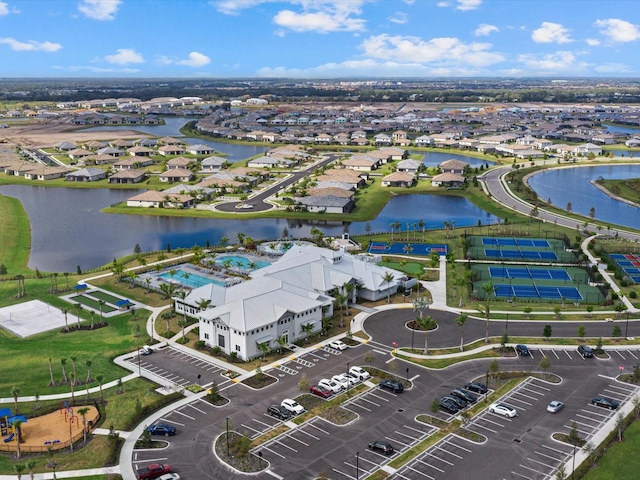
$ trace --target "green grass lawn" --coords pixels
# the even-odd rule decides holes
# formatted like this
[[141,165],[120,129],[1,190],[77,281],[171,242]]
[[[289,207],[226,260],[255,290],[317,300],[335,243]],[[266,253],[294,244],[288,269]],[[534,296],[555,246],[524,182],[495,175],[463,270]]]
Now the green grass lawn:
[[387,268],[390,268],[402,271],[412,276],[416,276],[421,275],[424,271],[425,264],[415,261],[400,261],[402,262],[390,261],[390,257],[385,257],[381,265]]
[[614,443],[598,461],[598,465],[590,470],[583,478],[583,480],[633,480],[638,478],[640,469],[640,458],[637,454],[640,448],[640,422],[635,420],[624,433],[624,441],[621,443]]
[[15,198],[0,195],[0,218],[2,218],[2,228],[0,228],[0,264],[4,264],[7,270],[7,275],[12,276],[18,274],[26,274],[31,272],[27,267],[30,250],[31,241],[29,220],[27,215],[19,200]]
[[[87,306],[96,310],[100,310],[100,305],[98,301],[88,296],[82,295],[78,295],[70,298],[74,303],[79,303]],[[117,310],[116,308],[112,307],[107,304],[103,304],[102,309],[103,313],[111,313]]]
[[101,291],[95,291],[88,294],[91,297],[93,297],[103,301],[108,302],[115,306],[118,302],[122,300],[122,298],[119,298]]

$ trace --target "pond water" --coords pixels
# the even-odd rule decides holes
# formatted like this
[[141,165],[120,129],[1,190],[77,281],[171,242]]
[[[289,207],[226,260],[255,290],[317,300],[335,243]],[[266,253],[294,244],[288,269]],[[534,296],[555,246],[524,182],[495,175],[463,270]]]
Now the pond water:
[[595,208],[595,218],[620,225],[635,228],[640,228],[640,210],[623,202],[611,198],[588,182],[601,177],[608,179],[640,178],[640,165],[608,165],[604,166],[573,167],[548,170],[530,177],[529,183],[532,188],[541,198],[546,200],[550,198],[553,204],[564,209],[570,201],[572,203],[572,211],[588,216],[592,207]]
[[[317,220],[311,221],[288,219],[219,219],[105,214],[100,212],[102,208],[122,201],[142,190],[79,189],[12,185],[0,186],[0,194],[19,198],[30,218],[32,241],[29,267],[47,271],[75,271],[78,264],[84,271],[110,262],[115,258],[132,254],[136,243],[145,251],[165,249],[168,243],[173,248],[209,244],[216,245],[222,237],[227,237],[231,243],[235,243],[239,232],[257,240],[271,240],[279,238],[285,227],[293,238],[309,237],[312,228],[316,227],[328,235],[339,236],[347,229],[352,234],[365,234],[367,222],[349,222]],[[455,223],[456,228],[497,222],[497,218],[479,209],[464,198],[428,195],[400,195],[392,198],[375,220],[368,222],[372,233],[389,232],[389,223],[402,222],[402,231],[423,219],[427,228],[442,228],[444,222]]]

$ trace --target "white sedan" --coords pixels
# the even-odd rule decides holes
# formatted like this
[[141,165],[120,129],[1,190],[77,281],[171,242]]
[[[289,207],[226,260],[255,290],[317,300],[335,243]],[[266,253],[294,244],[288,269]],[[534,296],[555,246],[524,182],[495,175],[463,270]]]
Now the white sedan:
[[330,342],[329,346],[332,348],[339,350],[345,350],[347,349],[347,345],[343,342],[340,340],[335,340],[331,342]]
[[340,375],[335,375],[330,379],[337,383],[344,389],[346,390],[350,385],[350,383],[346,376],[339,374]]
[[511,406],[504,403],[494,403],[489,406],[489,412],[505,416],[511,418],[516,417],[517,413],[516,409]]
[[302,413],[305,411],[303,407],[293,399],[286,399],[281,402],[281,406],[285,408],[291,412],[292,414],[297,415]]
[[350,368],[349,372],[357,376],[362,380],[367,380],[372,377],[371,376],[368,371],[367,371],[363,368],[358,366],[354,366]]

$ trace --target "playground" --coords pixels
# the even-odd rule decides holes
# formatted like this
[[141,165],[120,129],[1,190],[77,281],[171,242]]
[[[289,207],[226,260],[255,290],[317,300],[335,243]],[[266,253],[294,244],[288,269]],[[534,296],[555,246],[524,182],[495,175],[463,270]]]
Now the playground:
[[440,255],[447,255],[449,252],[449,247],[445,244],[408,243],[398,242],[388,242],[390,243],[376,242],[371,241],[369,245],[368,253],[381,255],[386,254],[406,255],[429,256],[434,252]]
[[[16,452],[17,446],[17,430],[19,430],[21,439],[20,446],[21,452],[45,452],[50,448],[55,451],[69,446],[71,441],[75,442],[83,437],[83,422],[78,410],[84,407],[90,409],[85,415],[88,432],[92,429],[99,419],[100,415],[96,407],[92,406],[83,406],[71,407],[63,400],[58,410],[48,414],[28,419],[25,415],[10,416],[10,408],[0,408],[0,451]],[[23,422],[17,428],[15,424],[16,420]]]

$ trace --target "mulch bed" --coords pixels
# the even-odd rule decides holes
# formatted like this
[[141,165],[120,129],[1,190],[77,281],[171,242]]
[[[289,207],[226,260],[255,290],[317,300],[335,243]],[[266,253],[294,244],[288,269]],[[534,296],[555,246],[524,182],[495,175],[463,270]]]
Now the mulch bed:
[[276,382],[277,380],[276,378],[266,374],[260,375],[254,375],[240,382],[252,388],[259,389],[264,388]]

